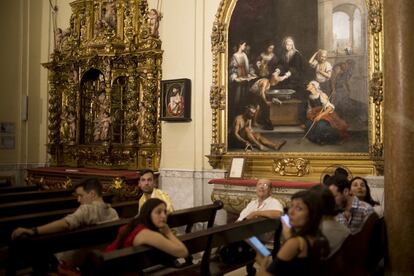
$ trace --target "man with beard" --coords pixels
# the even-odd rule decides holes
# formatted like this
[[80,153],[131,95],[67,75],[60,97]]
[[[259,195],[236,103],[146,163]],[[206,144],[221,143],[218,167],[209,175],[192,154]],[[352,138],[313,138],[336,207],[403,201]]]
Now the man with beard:
[[333,176],[328,179],[326,183],[335,198],[336,207],[344,210],[336,216],[336,221],[347,226],[350,230],[352,234],[357,233],[363,226],[366,220],[370,214],[374,212],[373,208],[369,204],[359,200],[356,196],[354,196],[350,193],[350,189],[351,185],[347,178],[343,176],[337,175],[339,176]]
[[236,147],[243,148],[246,150],[255,147],[263,151],[267,149],[267,147],[278,151],[286,142],[286,140],[282,140],[274,142],[258,133],[253,131],[252,126],[252,121],[257,113],[257,108],[249,104],[246,108],[244,113],[237,116],[234,121],[234,126],[231,135],[232,141]]
[[157,198],[162,200],[166,203],[167,207],[167,213],[169,214],[173,212],[174,211],[173,207],[172,202],[168,194],[157,188],[155,188],[154,177],[154,172],[150,169],[146,169],[141,172],[141,174],[138,185],[141,190],[143,193],[139,201],[139,211],[145,202],[145,201],[151,198]]

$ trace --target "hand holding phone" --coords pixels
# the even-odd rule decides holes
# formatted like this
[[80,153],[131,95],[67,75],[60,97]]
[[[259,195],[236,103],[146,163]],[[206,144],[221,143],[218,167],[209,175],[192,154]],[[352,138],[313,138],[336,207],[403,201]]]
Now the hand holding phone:
[[282,216],[281,219],[284,224],[289,228],[291,228],[290,222],[289,220],[289,216],[286,214]]
[[252,236],[245,241],[250,245],[261,255],[266,257],[271,255],[271,253],[266,247],[256,236]]

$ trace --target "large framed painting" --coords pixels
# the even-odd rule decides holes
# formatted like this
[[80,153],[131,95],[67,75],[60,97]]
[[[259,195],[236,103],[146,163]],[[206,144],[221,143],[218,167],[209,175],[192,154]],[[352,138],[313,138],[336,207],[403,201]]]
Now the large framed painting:
[[209,163],[216,168],[225,168],[233,157],[244,157],[247,161],[245,173],[253,177],[264,176],[272,178],[297,178],[318,179],[321,172],[333,163],[348,166],[354,174],[381,174],[383,165],[383,98],[382,75],[383,44],[382,37],[382,4],[380,0],[330,0],[326,1],[312,0],[222,0],[218,9],[212,35],[213,67],[213,85],[211,91],[211,105],[213,112],[212,142]]

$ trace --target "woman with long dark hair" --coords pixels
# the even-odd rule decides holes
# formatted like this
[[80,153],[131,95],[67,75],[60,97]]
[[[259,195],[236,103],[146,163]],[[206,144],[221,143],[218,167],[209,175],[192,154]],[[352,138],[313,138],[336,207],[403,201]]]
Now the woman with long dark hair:
[[351,193],[359,199],[369,204],[373,207],[376,205],[380,205],[380,203],[374,200],[371,195],[370,189],[367,183],[367,180],[361,177],[358,177],[358,176],[351,179]]
[[322,256],[326,256],[329,252],[329,246],[327,241],[319,230],[319,226],[322,216],[322,209],[321,198],[318,193],[310,191],[301,191],[293,194],[291,205],[288,212],[289,220],[291,227],[289,230],[287,225],[282,221],[282,232],[287,240],[284,243],[277,254],[276,258],[272,262],[269,256],[266,258],[258,254],[256,260],[261,268],[258,275],[316,275],[319,261]]
[[175,257],[184,257],[188,256],[188,251],[184,244],[180,240],[176,238],[167,224],[167,219],[166,202],[156,198],[151,198],[145,202],[141,209],[138,217],[134,219],[128,224],[120,228],[118,235],[115,241],[108,246],[105,251],[107,252],[131,246],[146,245],[154,247]]

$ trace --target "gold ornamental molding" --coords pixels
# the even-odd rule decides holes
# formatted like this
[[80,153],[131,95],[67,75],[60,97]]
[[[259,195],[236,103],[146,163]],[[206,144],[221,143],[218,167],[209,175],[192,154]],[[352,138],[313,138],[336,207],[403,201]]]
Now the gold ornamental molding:
[[309,161],[302,158],[282,158],[284,159],[275,160],[274,163],[274,172],[280,175],[281,176],[293,176],[302,177],[309,174]]
[[[210,165],[214,168],[228,170],[233,157],[244,157],[246,162],[244,177],[264,177],[291,180],[297,179],[314,181],[320,179],[320,174],[325,168],[335,164],[342,164],[350,168],[354,175],[383,175],[384,151],[384,92],[383,59],[384,52],[383,25],[383,0],[366,0],[355,6],[353,1],[342,1],[341,4],[359,8],[362,15],[363,46],[365,50],[358,56],[349,49],[330,50],[332,65],[352,59],[358,62],[358,69],[361,75],[365,76],[362,85],[366,91],[366,97],[363,101],[367,106],[368,119],[362,135],[366,135],[363,148],[356,150],[341,150],[330,151],[322,144],[319,149],[291,151],[284,151],[283,147],[279,152],[271,149],[263,150],[258,147],[248,151],[230,146],[230,138],[234,121],[231,116],[231,101],[234,96],[234,88],[230,88],[230,65],[234,46],[241,40],[245,40],[255,35],[246,31],[246,22],[245,17],[250,16],[241,8],[252,8],[254,12],[271,10],[262,7],[254,10],[256,6],[265,5],[260,3],[251,4],[243,1],[231,0],[221,0],[218,6],[211,32],[212,62],[212,83],[210,91],[210,104],[212,111],[212,125],[210,154],[208,156]],[[262,44],[252,45],[258,41],[274,40],[275,54],[280,51],[282,37],[290,34],[283,33],[271,38],[255,37],[247,42],[246,48],[250,51],[248,57],[253,65],[256,61],[257,54]],[[249,88],[257,80],[253,76]],[[324,26],[318,20],[317,25],[319,29]],[[250,19],[259,18],[255,12]],[[303,43],[295,46],[300,51]],[[335,9],[342,9],[338,6],[332,8],[332,15]],[[247,102],[246,96],[239,96]],[[231,24],[237,19],[238,24]],[[244,26],[242,30],[236,26]]]
[[137,169],[148,167],[155,169],[159,168],[161,142],[160,113],[160,88],[162,57],[161,43],[158,32],[159,22],[161,18],[156,10],[149,10],[147,0],[77,0],[70,3],[72,10],[69,26],[66,30],[55,29],[55,46],[49,62],[43,64],[49,71],[48,136],[48,150],[51,166],[64,166],[130,169]]

